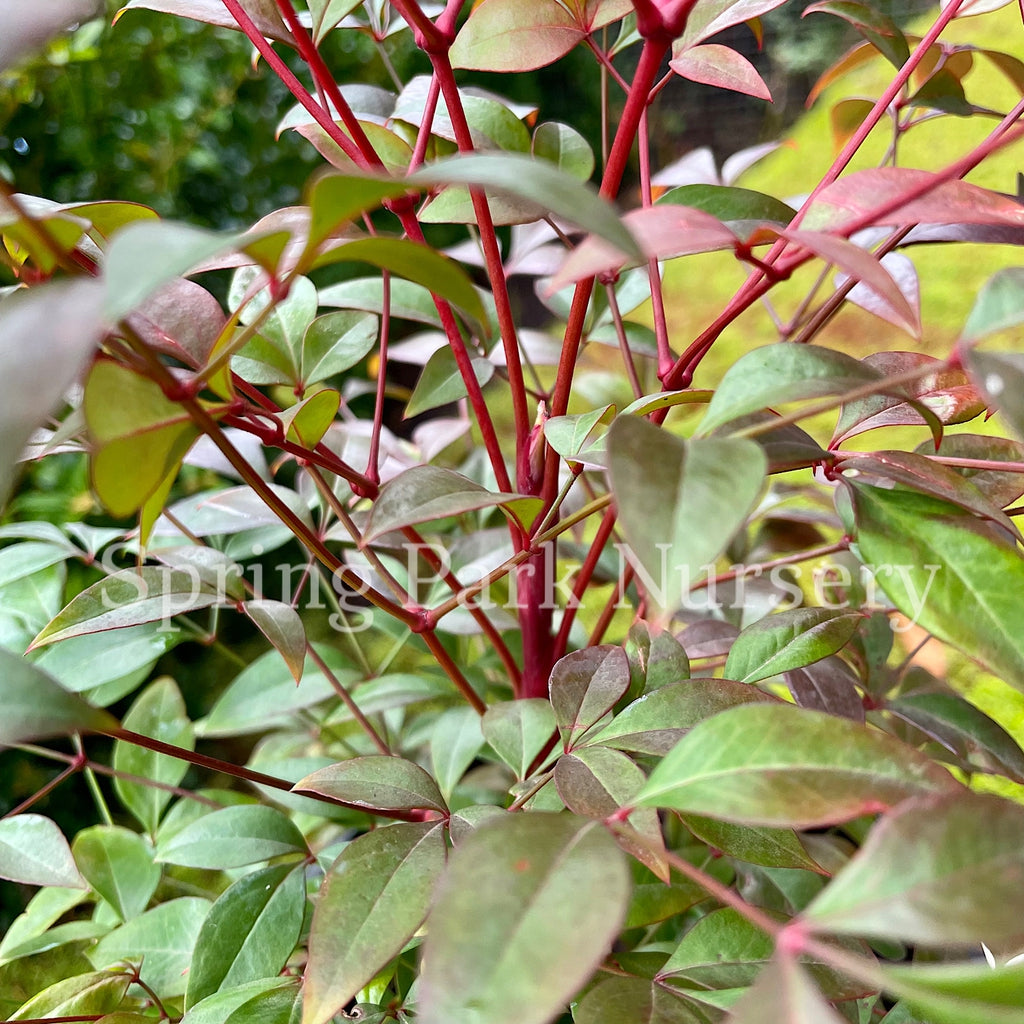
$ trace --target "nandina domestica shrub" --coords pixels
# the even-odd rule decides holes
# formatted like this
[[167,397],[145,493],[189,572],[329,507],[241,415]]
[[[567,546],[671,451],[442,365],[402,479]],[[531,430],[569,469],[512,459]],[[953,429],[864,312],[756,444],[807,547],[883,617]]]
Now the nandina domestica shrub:
[[[365,0],[132,0],[126,4],[240,30],[295,100],[277,128],[304,136],[324,159],[302,199],[233,235],[162,220],[148,207],[116,200],[60,204],[1,185],[0,226],[10,283],[0,294],[0,499],[10,496],[21,460],[32,488],[55,460],[87,461],[96,505],[76,522],[31,520],[14,509],[0,529],[0,740],[30,765],[60,765],[0,820],[0,876],[35,890],[0,942],[0,1005],[7,1019],[220,1022],[421,1021],[425,1024],[1013,1022],[1024,1014],[1022,891],[1024,755],[1010,731],[962,694],[967,669],[1024,689],[1024,568],[1017,525],[1024,475],[1023,371],[1012,337],[1024,319],[1024,268],[1005,266],[981,289],[952,346],[921,306],[915,247],[1024,244],[1024,209],[1016,197],[972,184],[972,171],[1020,142],[1024,104],[995,111],[971,91],[971,67],[988,63],[1024,92],[1024,64],[1010,53],[942,41],[953,18],[988,15],[996,4],[953,0],[917,38],[862,2],[827,0],[809,10],[849,21],[863,40],[824,75],[818,92],[869,60],[893,65],[882,95],[841,99],[832,112],[838,153],[826,174],[775,197],[732,184],[764,148],[737,155],[713,185],[652,166],[648,113],[672,77],[769,99],[758,71],[716,35],[775,9],[782,0]],[[544,119],[544,98],[512,104],[475,72],[523,76],[579,48],[591,53],[607,129],[596,154],[575,126]],[[346,34],[411,34],[425,71],[389,90],[334,78],[324,44]],[[735,262],[737,289],[692,337],[675,331],[673,268],[725,254]],[[923,122],[986,118],[987,131],[943,167],[904,167],[899,142]],[[54,27],[44,4],[0,14],[9,58]],[[60,798],[80,780],[95,810],[69,840]],[[511,278],[532,280],[547,321],[527,328]],[[879,167],[853,163],[879,131],[894,140]],[[763,315],[775,342],[744,346],[744,324]],[[833,327],[852,320],[868,335],[855,353]]]

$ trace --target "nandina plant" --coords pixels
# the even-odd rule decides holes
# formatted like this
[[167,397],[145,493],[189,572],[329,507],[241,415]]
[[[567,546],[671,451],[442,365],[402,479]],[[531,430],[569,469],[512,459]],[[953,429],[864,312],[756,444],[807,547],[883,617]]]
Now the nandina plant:
[[[0,300],[1,498],[10,495],[18,460],[87,460],[97,507],[84,520],[53,524],[12,514],[0,529],[1,742],[60,770],[0,821],[0,876],[38,889],[0,942],[0,1003],[6,1019],[221,1022],[421,1021],[425,1024],[707,1024],[713,1022],[1000,1024],[1024,1013],[1022,880],[1024,755],[990,699],[987,713],[963,695],[972,673],[1004,696],[1024,687],[1024,568],[1016,519],[1024,486],[1024,432],[1024,360],[1001,341],[1024,321],[1024,268],[1004,267],[982,288],[964,325],[922,323],[914,244],[1024,243],[1024,207],[965,179],[1021,137],[1024,103],[997,113],[964,93],[971,62],[989,62],[1024,91],[1024,64],[1008,53],[942,42],[951,20],[996,6],[952,0],[919,39],[860,2],[828,0],[812,10],[847,19],[864,39],[823,78],[822,88],[867,61],[890,62],[895,75],[881,96],[837,104],[835,162],[799,203],[728,184],[693,183],[651,165],[648,113],[671,76],[767,98],[759,73],[715,34],[771,11],[782,0],[451,0],[444,6],[396,0],[134,0],[126,4],[240,30],[295,98],[279,129],[300,132],[324,156],[302,202],[231,236],[160,220],[148,207],[113,200],[61,206],[2,185],[0,224],[11,283]],[[574,128],[473,85],[473,70],[524,76],[579,47],[590,51],[607,124],[598,154]],[[411,34],[431,71],[389,91],[335,80],[320,45],[337,33]],[[950,115],[992,117],[991,130],[944,167],[903,167],[901,142],[919,123]],[[682,265],[734,257],[739,287],[695,334],[681,334]],[[68,838],[53,819],[72,780],[85,780],[97,821]],[[548,320],[526,328],[508,287],[514,275],[533,279]],[[50,28],[47,8],[0,21],[13,49]],[[849,170],[878,125],[894,140],[879,167]],[[854,354],[830,326],[852,317],[872,333]]]

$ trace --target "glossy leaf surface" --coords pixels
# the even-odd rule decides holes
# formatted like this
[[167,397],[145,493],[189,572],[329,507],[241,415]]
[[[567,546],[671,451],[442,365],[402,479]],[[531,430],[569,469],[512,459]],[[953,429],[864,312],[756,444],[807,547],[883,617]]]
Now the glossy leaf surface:
[[660,806],[736,823],[801,828],[835,823],[863,814],[888,809],[911,796],[959,789],[950,775],[923,755],[879,731],[848,720],[778,704],[736,707],[697,724],[655,768],[636,801],[639,806]]

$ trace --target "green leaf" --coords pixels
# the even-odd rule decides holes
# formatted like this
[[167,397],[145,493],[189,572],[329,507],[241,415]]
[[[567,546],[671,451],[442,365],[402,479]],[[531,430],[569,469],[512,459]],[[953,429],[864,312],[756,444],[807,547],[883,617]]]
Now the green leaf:
[[1024,321],[1024,267],[1005,267],[996,272],[985,284],[978,293],[962,332],[964,340],[975,341],[987,335],[1011,328]]
[[43,990],[63,980],[80,976],[91,971],[91,965],[82,953],[74,951],[66,946],[53,948],[0,965],[0,1016],[5,1020],[9,1020],[30,999]]
[[[188,18],[219,27],[239,30],[239,25],[225,5],[219,0],[130,0],[116,13],[115,21],[130,9],[146,9]],[[263,36],[294,45],[294,41],[283,21],[274,0],[244,0],[241,4]]]
[[1024,784],[1024,753],[1014,738],[997,722],[955,693],[923,692],[908,694],[889,701],[885,705],[887,711],[916,727],[941,744],[968,765],[1001,774]]
[[442,795],[448,800],[466,770],[475,759],[485,742],[480,723],[480,715],[472,708],[467,706],[451,708],[443,712],[434,722],[431,728],[430,748],[432,772]]
[[426,917],[434,884],[444,866],[446,853],[443,826],[438,822],[399,823],[364,834],[349,844],[329,870],[316,905],[310,934],[309,957],[306,971],[303,1024],[323,1024],[344,1007],[400,951]]
[[[123,721],[123,728],[193,751],[195,744],[194,733],[179,690],[172,679],[165,677],[152,682],[136,699]],[[113,765],[117,770],[137,779],[157,781],[167,786],[178,786],[187,773],[188,763],[120,739],[114,744]],[[173,793],[130,778],[115,777],[113,785],[120,800],[150,834],[155,832],[161,816],[171,799]]]
[[570,51],[585,35],[584,30],[567,10],[553,0],[488,0],[476,8],[457,36],[450,52],[453,67],[489,71],[531,71],[556,61]]
[[0,706],[4,707],[0,720],[0,743],[9,745],[76,732],[107,732],[117,728],[118,722],[106,712],[92,707],[79,697],[67,691],[47,674],[16,655],[0,649]]
[[189,974],[186,1008],[190,1008],[214,992],[276,975],[281,971],[298,942],[305,912],[306,896],[303,869],[292,864],[280,864],[247,874],[230,886],[213,904],[200,929]]
[[[588,747],[560,757],[555,766],[554,779],[559,795],[567,808],[578,815],[604,820],[630,802],[645,782],[644,772],[628,757],[619,751],[604,747]],[[631,815],[627,826],[616,832],[616,840],[622,849],[636,858],[664,883],[669,884],[669,870],[660,823],[656,809],[639,809]]]
[[[247,1016],[254,1007],[259,1006],[259,1000],[270,995],[290,995],[294,999],[299,993],[300,979],[292,977],[271,977],[223,989],[207,997],[190,1008],[182,1019],[183,1024],[225,1024],[229,1020],[234,1020],[236,1024],[244,1024]],[[241,1020],[237,1019],[234,1014],[240,1014]]]
[[312,16],[312,32],[315,43],[319,44],[326,35],[342,20],[349,14],[361,5],[361,0],[309,0],[308,6]]
[[378,237],[349,242],[331,250],[316,260],[316,267],[341,262],[366,262],[420,285],[436,295],[447,300],[472,318],[479,336],[487,336],[487,315],[482,302],[469,277],[458,263],[426,246],[409,240]]
[[307,385],[319,382],[351,368],[367,356],[376,344],[378,333],[378,322],[375,316],[348,310],[344,310],[325,314],[314,319],[306,330],[302,344],[301,382]]
[[148,675],[149,671],[161,656],[183,641],[183,633],[176,630],[160,630],[159,625],[142,624],[115,631],[89,634],[65,640],[45,648],[34,663],[68,689],[74,692],[89,691],[123,680],[135,685]]
[[585,230],[609,241],[627,256],[640,259],[642,254],[631,234],[622,223],[613,205],[598,195],[594,189],[546,162],[511,153],[459,156],[435,162],[417,171],[406,180],[411,184],[428,186],[462,184],[501,191],[536,203],[554,216],[569,220]]
[[496,506],[521,525],[529,527],[542,504],[538,499],[515,494],[492,492],[464,476],[439,467],[424,465],[405,470],[386,484],[373,506],[363,534],[365,544],[389,531]]
[[34,1020],[39,1018],[88,1016],[98,1017],[116,1010],[123,1000],[131,980],[131,974],[126,971],[93,971],[60,981],[48,987],[28,1001],[9,1020]]
[[629,751],[659,756],[668,753],[689,730],[699,722],[729,708],[753,702],[775,702],[776,698],[752,686],[725,679],[694,679],[664,685],[630,703],[602,730],[588,737],[587,742]]
[[694,184],[673,188],[661,195],[655,205],[668,204],[686,206],[704,211],[727,224],[738,222],[751,222],[750,226],[766,222],[786,225],[797,213],[792,207],[771,196],[748,189],[731,186],[704,184]]
[[642,419],[620,416],[613,424],[608,439],[611,484],[624,534],[639,564],[636,568],[650,602],[668,618],[683,605],[692,583],[712,564],[743,524],[760,493],[767,465],[763,451],[753,441],[715,438],[686,442]]
[[92,481],[98,497],[114,516],[127,516],[137,512],[177,469],[199,432],[185,408],[167,398],[156,383],[125,366],[108,360],[98,360],[86,380],[83,410],[93,445],[91,464]]
[[716,428],[748,413],[798,400],[842,394],[847,391],[882,379],[878,371],[847,355],[818,346],[781,343],[759,348],[744,354],[728,369],[713,396],[706,415],[700,426],[700,434],[707,434]]
[[104,333],[101,315],[102,288],[93,280],[73,280],[46,284],[6,298],[0,305],[0,335],[5,340],[0,349],[0,509],[5,505],[17,473],[17,465],[33,431],[60,401],[79,374]]
[[264,600],[250,600],[243,603],[243,610],[280,654],[296,682],[301,682],[307,645],[305,630],[301,617],[294,607],[283,602]]
[[54,565],[62,563],[77,552],[69,544],[59,545],[41,541],[28,541],[23,543],[13,544],[0,550],[0,588]]
[[705,1024],[706,1018],[682,997],[658,982],[636,977],[613,977],[602,981],[587,991],[574,1008],[573,1018],[574,1024]]
[[[381,315],[384,309],[382,276],[378,275],[368,278],[358,278],[327,286],[319,290],[319,300],[321,306],[336,306],[349,310],[360,310]],[[389,307],[393,319],[404,319],[441,328],[440,318],[429,292],[424,288],[411,282],[398,278],[391,281]]]
[[376,755],[354,758],[328,766],[305,777],[292,787],[295,792],[321,794],[350,807],[386,815],[392,812],[404,812],[420,809],[428,809],[447,814],[447,807],[435,782],[427,772],[414,763],[398,757]]
[[56,824],[48,818],[34,813],[24,813],[0,819],[0,877],[28,885],[85,888],[86,884],[76,865],[66,839]]
[[407,193],[409,186],[401,181],[384,177],[361,174],[328,174],[315,179],[307,197],[311,215],[307,253],[311,252],[341,226],[357,219],[361,214],[376,209],[384,200],[400,198]]
[[909,46],[904,34],[890,17],[866,3],[861,3],[856,0],[825,0],[807,8],[803,15],[815,12],[832,14],[848,22],[888,60],[899,70],[909,56]]
[[565,750],[571,750],[578,740],[609,712],[629,687],[630,679],[629,663],[622,648],[614,645],[602,645],[573,652],[563,657],[554,665],[549,678],[550,701]]
[[308,448],[316,448],[336,418],[341,402],[341,394],[333,389],[324,389],[313,394],[278,415],[278,419],[285,431],[285,435],[288,440]]
[[544,122],[535,129],[531,147],[534,156],[551,162],[561,170],[582,181],[587,181],[593,172],[595,163],[594,156],[589,144],[583,136],[569,125],[556,122]]
[[127,829],[112,825],[98,825],[80,831],[75,837],[72,850],[78,867],[93,890],[111,905],[123,922],[135,917],[145,910],[160,880],[161,870],[154,862],[152,849],[140,835]]
[[550,701],[540,698],[527,699],[492,704],[480,720],[484,737],[501,759],[515,772],[518,779],[525,778],[530,766],[552,737],[556,729],[556,719]]
[[776,868],[799,868],[821,873],[822,869],[808,854],[796,833],[792,830],[737,825],[695,815],[684,815],[681,820],[695,836],[716,850],[747,863]]
[[[602,826],[569,815],[524,812],[487,821],[466,837],[455,851],[436,894],[424,950],[420,989],[422,1024],[547,1024],[592,975],[618,934],[628,906],[630,881],[624,858]],[[572,942],[565,942],[565,908],[572,906]]]
[[729,1020],[735,1024],[845,1024],[845,1018],[828,1004],[806,970],[789,957],[780,957],[762,971],[744,998],[732,1009]]
[[840,613],[827,608],[803,607],[768,615],[743,630],[733,643],[723,673],[728,678],[747,683],[754,682],[813,664],[841,650],[852,637],[863,617],[860,613]]
[[919,626],[955,646],[1019,689],[1024,689],[1024,607],[1015,597],[1024,583],[1024,563],[1017,550],[973,516],[964,515],[958,507],[921,494],[852,485],[858,558],[874,568],[876,580],[893,603]]
[[950,775],[927,757],[886,734],[862,724],[782,704],[736,706],[696,725],[657,766],[636,799],[637,806],[656,806],[738,823],[802,829],[831,824],[887,809],[912,796],[960,789]]
[[164,999],[184,995],[187,983],[187,971],[201,926],[210,908],[208,900],[195,897],[181,897],[159,905],[104,936],[88,954],[95,966],[102,967],[125,960],[140,966],[140,978]]
[[[314,662],[307,657],[301,681],[297,686],[289,669],[276,651],[270,651],[253,661],[231,682],[213,706],[208,716],[197,724],[201,737],[212,738],[266,731],[279,725],[296,712],[337,696],[333,686]],[[362,677],[342,654],[333,648],[317,645],[317,652],[334,675],[343,685],[348,686]]]
[[803,917],[818,932],[887,938],[923,945],[999,943],[1024,939],[1024,924],[1016,910],[1016,896],[1024,869],[1024,808],[999,797],[965,792],[912,801],[878,821],[861,848],[805,910]]
[[678,977],[700,987],[715,988],[736,988],[752,984],[765,962],[771,957],[774,947],[772,938],[746,920],[733,908],[721,908],[704,916],[685,934],[673,953],[658,973],[659,978]]
[[992,968],[974,964],[936,964],[932,965],[896,966],[884,968],[886,989],[900,997],[929,1024],[1019,1024],[1024,1006],[1024,964]]
[[[116,233],[105,254],[103,276],[106,293],[104,312],[109,321],[117,321],[143,303],[164,285],[211,258],[234,249],[241,239],[241,235],[216,233],[186,224],[163,221],[136,221]],[[144,6],[152,6],[158,0],[149,0]]]
[[[453,403],[467,396],[467,388],[451,349],[445,345],[430,356],[421,373],[404,411],[404,418],[410,418],[441,406]],[[476,382],[482,387],[493,378],[495,371],[493,363],[484,358],[472,358],[471,363]]]
[[249,865],[283,855],[306,853],[306,844],[301,832],[281,811],[261,805],[239,805],[218,810],[205,815],[158,844],[156,860],[190,867],[224,869]]
[[153,566],[144,566],[138,569],[121,570],[81,591],[33,640],[32,649],[68,638],[161,620],[169,630],[174,616],[213,605],[223,600],[223,596],[208,588],[194,573]]
[[[19,946],[43,934],[68,911],[83,902],[88,894],[86,888],[67,888],[45,887],[38,890],[29,901],[24,911],[15,918],[0,941],[0,960],[7,960],[9,954]],[[29,990],[20,1002],[35,992]]]

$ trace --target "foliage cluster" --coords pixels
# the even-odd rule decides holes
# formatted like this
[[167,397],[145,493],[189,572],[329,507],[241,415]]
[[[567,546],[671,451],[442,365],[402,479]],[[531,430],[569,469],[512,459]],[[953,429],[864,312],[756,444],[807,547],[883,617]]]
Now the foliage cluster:
[[[273,210],[242,232],[209,232],[124,200],[61,202],[0,187],[1,256],[17,283],[0,291],[0,501],[10,497],[19,463],[83,465],[103,512],[58,523],[17,513],[0,526],[0,743],[57,770],[0,820],[0,877],[37,890],[0,940],[0,1011],[7,1019],[327,1024],[331,1020],[573,1024],[1011,1024],[1024,1014],[1020,884],[1024,871],[1024,754],[1013,737],[945,679],[935,648],[962,653],[1009,686],[1024,689],[1024,567],[1016,518],[1024,509],[1024,428],[1024,359],[1011,342],[1024,317],[1024,268],[1006,267],[982,288],[951,352],[934,354],[913,260],[914,246],[1024,244],[1024,206],[965,180],[984,160],[1020,141],[1024,103],[997,112],[969,92],[973,64],[990,63],[1024,92],[1024,63],[1007,53],[941,41],[952,18],[991,12],[989,0],[950,2],[920,39],[858,0],[824,0],[809,9],[851,23],[863,40],[822,77],[821,89],[870,60],[892,64],[893,81],[878,98],[845,98],[832,108],[838,156],[798,207],[732,183],[765,149],[734,156],[713,185],[652,166],[649,109],[672,78],[769,99],[766,83],[717,33],[765,16],[783,0],[364,0],[130,0],[121,27],[142,9],[241,31],[294,100],[275,128],[310,140],[325,162],[297,205]],[[523,78],[580,50],[593,59],[606,122],[597,154],[575,127],[474,83],[474,71]],[[725,252],[742,272],[737,293],[696,337],[669,336],[663,266]],[[393,87],[337,79],[324,55],[348,34],[378,42],[403,33],[430,69]],[[992,131],[946,167],[902,167],[900,140],[924,121],[991,117]],[[760,309],[775,322],[779,342],[745,351],[719,374],[704,359]],[[830,324],[854,311],[876,318],[877,343],[856,357],[831,344]],[[513,278],[530,281],[553,326],[525,328],[510,297]],[[65,836],[60,799],[81,780],[95,819]],[[882,166],[850,172],[849,163],[876,129],[893,138]],[[224,301],[207,286],[229,275]],[[636,146],[640,180],[626,176]]]

